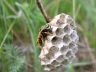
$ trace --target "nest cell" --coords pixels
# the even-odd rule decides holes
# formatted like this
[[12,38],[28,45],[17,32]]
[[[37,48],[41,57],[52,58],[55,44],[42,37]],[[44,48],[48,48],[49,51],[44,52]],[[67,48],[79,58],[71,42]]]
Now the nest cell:
[[72,54],[73,56],[73,54],[71,50],[68,50],[66,53],[66,57],[69,58]]
[[57,28],[56,33],[56,35],[60,36],[60,35],[64,34],[64,32],[62,28]]
[[76,46],[74,42],[70,42],[72,43],[69,43],[69,49],[74,48]]
[[72,40],[76,40],[77,38],[77,32],[74,30],[71,34],[70,36]]
[[53,37],[51,41],[53,45],[57,45],[56,46],[60,44],[62,42],[62,38],[56,36],[54,37]]
[[74,54],[78,52],[78,46],[76,44],[76,46],[72,48],[72,51]]
[[63,59],[65,60],[60,64],[65,65],[69,64],[68,63],[68,60],[67,59]]
[[53,58],[54,58],[54,53],[50,52],[47,54],[46,53],[46,58],[49,60]]
[[68,47],[69,46],[64,46],[60,48],[60,52],[63,53],[67,51]]
[[56,57],[56,61],[60,63],[64,61],[64,57],[65,56],[61,55],[57,58]]
[[72,17],[68,15],[67,19],[66,20],[68,24],[72,24],[73,22],[73,21]]
[[53,54],[52,53],[54,54],[58,52],[57,51],[60,49],[54,46],[53,46],[49,49],[49,53]]
[[55,60],[52,61],[54,62],[50,63],[55,66],[58,66],[60,64]]
[[65,35],[63,38],[63,42],[66,44],[68,44],[70,42],[70,38],[69,35]]
[[66,25],[64,28],[64,32],[66,33],[70,33],[70,29],[69,25]]

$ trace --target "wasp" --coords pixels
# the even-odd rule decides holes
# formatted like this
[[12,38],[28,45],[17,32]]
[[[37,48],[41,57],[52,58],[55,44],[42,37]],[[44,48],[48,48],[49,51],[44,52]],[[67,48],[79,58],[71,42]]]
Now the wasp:
[[45,25],[41,27],[38,35],[37,42],[37,43],[40,48],[44,45],[45,40],[46,40],[48,35],[52,35],[52,30],[51,26],[47,25]]

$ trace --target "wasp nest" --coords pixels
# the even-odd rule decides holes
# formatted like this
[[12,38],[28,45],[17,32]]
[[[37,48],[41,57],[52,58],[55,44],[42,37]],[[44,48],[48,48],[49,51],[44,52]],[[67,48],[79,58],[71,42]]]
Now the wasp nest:
[[75,29],[75,24],[74,26],[73,20],[70,16],[63,13],[61,14],[60,14],[56,16],[55,17],[49,24],[48,22],[49,27],[50,25],[52,29],[52,32],[53,34],[47,36],[47,38],[45,40],[44,45],[41,51],[40,56],[39,56],[41,60],[41,64],[44,68],[44,70],[52,72],[51,71],[53,72],[54,69],[56,71],[54,72],[58,72],[58,69],[59,71],[62,67],[62,69],[67,65],[76,61],[76,57],[75,54],[76,54],[78,50],[77,43],[79,38],[78,37],[77,33]]

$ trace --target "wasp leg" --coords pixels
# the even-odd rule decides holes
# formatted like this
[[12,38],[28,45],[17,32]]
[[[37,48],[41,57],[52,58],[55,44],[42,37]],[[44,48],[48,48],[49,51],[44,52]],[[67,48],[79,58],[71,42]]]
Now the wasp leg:
[[39,46],[40,50],[42,49],[42,46]]
[[47,35],[54,35],[52,33],[48,32],[43,32]]

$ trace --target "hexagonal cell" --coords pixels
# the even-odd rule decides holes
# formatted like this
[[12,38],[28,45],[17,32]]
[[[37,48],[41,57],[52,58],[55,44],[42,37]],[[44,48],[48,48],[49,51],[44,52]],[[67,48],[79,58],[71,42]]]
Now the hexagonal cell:
[[60,64],[65,65],[69,64],[68,63],[68,60],[67,59],[63,59],[65,60]]
[[64,46],[60,48],[60,52],[63,53],[67,51],[68,47],[69,46]]
[[55,69],[53,69],[49,72],[57,72],[56,67]]
[[74,54],[77,53],[78,49],[78,47],[75,42],[72,41],[69,45],[69,49],[71,49]]
[[68,25],[67,24],[64,28],[64,32],[69,33],[70,33],[70,26]]
[[51,70],[55,68],[53,65],[49,64],[44,67],[46,67],[50,69]]
[[60,25],[64,24],[64,22],[65,14],[61,14],[59,19],[57,20],[56,24],[60,26]]
[[77,32],[74,30],[71,34],[70,36],[72,40],[75,40],[77,37]]
[[55,66],[58,66],[60,64],[55,60],[52,61],[54,62],[50,63]]
[[78,46],[76,46],[72,48],[72,51],[74,54],[78,52]]
[[77,34],[76,37],[74,41],[76,44],[79,40],[79,38]]
[[69,49],[74,48],[76,46],[75,43],[76,42],[71,41],[73,42],[69,43]]
[[57,45],[56,46],[60,44],[62,41],[63,40],[59,37],[55,36],[56,37],[53,37],[51,41],[53,45]]
[[68,60],[70,64],[71,63],[76,63],[78,61],[76,57],[74,56],[76,55],[71,55]]
[[49,59],[45,57],[46,58],[41,58],[41,65],[43,65],[50,64],[50,60]]
[[57,28],[56,33],[56,35],[60,36],[60,35],[64,34],[63,28]]
[[74,55],[70,55],[70,57],[68,58],[71,62],[72,59],[74,59]]
[[76,27],[73,22],[70,24],[71,29],[75,30]]
[[62,66],[60,65],[58,66],[56,66],[56,68],[60,68]]
[[60,49],[55,46],[53,46],[49,49],[49,53],[54,54]]
[[60,62],[64,61],[64,56],[62,55],[57,58],[56,59],[57,62],[62,63]]
[[53,58],[54,58],[54,54],[52,52],[47,54],[46,53],[46,58],[49,60]]
[[70,42],[70,38],[69,35],[65,35],[63,38],[63,42],[66,44],[68,44]]
[[66,23],[67,22],[69,24],[73,23],[73,21],[72,17],[68,15]]
[[57,67],[56,66],[56,71],[54,72],[65,72],[65,68],[61,65]]
[[68,50],[66,54],[67,59],[68,58],[73,54],[72,51],[73,50]]

